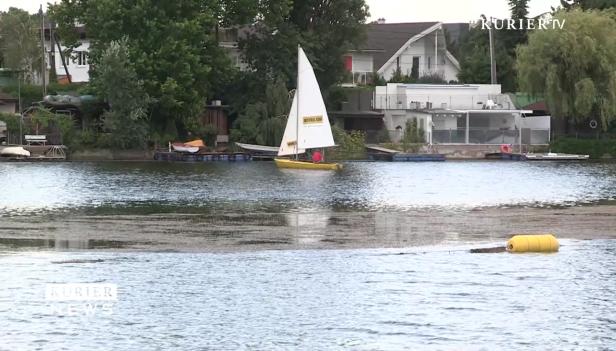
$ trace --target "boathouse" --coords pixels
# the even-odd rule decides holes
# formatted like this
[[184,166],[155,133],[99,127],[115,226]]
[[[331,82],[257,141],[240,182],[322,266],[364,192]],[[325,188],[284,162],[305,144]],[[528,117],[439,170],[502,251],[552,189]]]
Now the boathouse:
[[501,94],[501,85],[479,84],[449,85],[427,84],[407,84],[391,83],[384,86],[376,87],[373,98],[374,109],[383,113],[385,125],[393,140],[401,140],[406,122],[414,119],[420,129],[424,130],[425,142],[431,145],[498,145],[502,144],[523,145],[545,145],[550,143],[550,116],[536,115],[533,110],[518,109],[508,94]]

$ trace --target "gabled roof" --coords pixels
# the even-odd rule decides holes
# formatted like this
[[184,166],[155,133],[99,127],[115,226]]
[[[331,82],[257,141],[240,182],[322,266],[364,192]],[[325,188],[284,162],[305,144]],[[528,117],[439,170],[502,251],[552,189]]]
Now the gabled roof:
[[367,33],[367,43],[363,45],[362,50],[367,51],[375,51],[374,56],[374,66],[377,70],[384,66],[409,40],[439,23],[440,22],[417,22],[414,23],[368,24]]

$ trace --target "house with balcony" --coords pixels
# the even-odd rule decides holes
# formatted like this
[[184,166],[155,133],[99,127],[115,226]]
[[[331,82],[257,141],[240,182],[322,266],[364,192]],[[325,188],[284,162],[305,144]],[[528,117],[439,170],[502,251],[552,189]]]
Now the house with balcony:
[[368,84],[372,82],[374,74],[378,74],[386,80],[390,80],[397,71],[417,79],[423,76],[439,76],[446,81],[457,81],[460,65],[456,58],[447,50],[447,44],[446,31],[455,41],[468,28],[468,24],[445,24],[441,22],[397,23],[386,23],[382,22],[367,24],[367,41],[344,56],[344,65],[349,74],[344,85],[351,86]]
[[414,119],[420,129],[424,130],[425,142],[431,145],[498,145],[502,144],[521,145],[547,145],[550,140],[550,116],[541,115],[532,110],[521,110],[516,107],[509,95],[501,93],[501,85],[479,84],[449,85],[427,84],[405,84],[391,83],[384,86],[376,87],[373,99],[373,108],[383,113],[385,126],[390,132],[391,138],[395,141],[401,140],[406,122]]

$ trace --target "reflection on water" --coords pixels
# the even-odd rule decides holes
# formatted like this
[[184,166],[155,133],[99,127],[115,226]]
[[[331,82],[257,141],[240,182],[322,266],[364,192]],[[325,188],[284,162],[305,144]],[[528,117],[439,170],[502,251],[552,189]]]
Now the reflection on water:
[[82,239],[35,239],[13,238],[0,238],[0,250],[7,249],[47,249],[62,251],[78,250],[99,249],[116,249],[139,244],[135,242],[125,241],[104,240]]
[[404,210],[429,207],[450,208],[471,208],[487,206],[511,206],[522,205],[539,206],[562,205],[614,199],[616,195],[616,163],[447,162],[443,163],[347,163],[343,172],[312,172],[297,170],[279,170],[272,162],[236,164],[100,163],[24,164],[0,163],[0,216],[39,213],[83,212],[90,214],[159,213],[169,212],[194,213],[228,211],[247,213],[257,211],[287,212],[310,209],[357,210]]
[[[466,247],[446,246],[398,250],[292,251],[268,251],[227,254],[115,253],[87,252],[75,253],[43,252],[30,253],[0,252],[0,313],[1,347],[13,350],[36,349],[142,350],[157,349],[258,349],[263,350],[316,349],[388,350],[417,349],[547,349],[611,349],[616,343],[616,288],[616,241],[564,241],[558,254],[469,254]],[[118,284],[119,296],[111,314],[95,313],[91,315],[59,316],[43,298],[47,283],[99,283]]]

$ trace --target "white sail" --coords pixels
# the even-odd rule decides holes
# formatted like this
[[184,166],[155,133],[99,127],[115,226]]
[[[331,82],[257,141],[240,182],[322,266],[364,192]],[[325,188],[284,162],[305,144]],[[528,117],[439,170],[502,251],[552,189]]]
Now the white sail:
[[322,96],[321,91],[312,67],[301,46],[298,50],[298,94],[298,108],[299,121],[298,125],[299,135],[299,149],[322,148],[335,146],[326,108]]
[[298,47],[298,86],[295,94],[282,141],[279,149],[278,156],[286,156],[304,153],[306,149],[330,147],[335,145],[326,109],[317,80],[311,65],[303,50]]
[[303,153],[306,151],[301,149],[297,150],[296,148],[297,138],[296,134],[298,129],[297,110],[297,104],[298,94],[295,94],[290,112],[288,117],[286,126],[282,141],[278,152],[278,156],[285,156],[299,154]]

